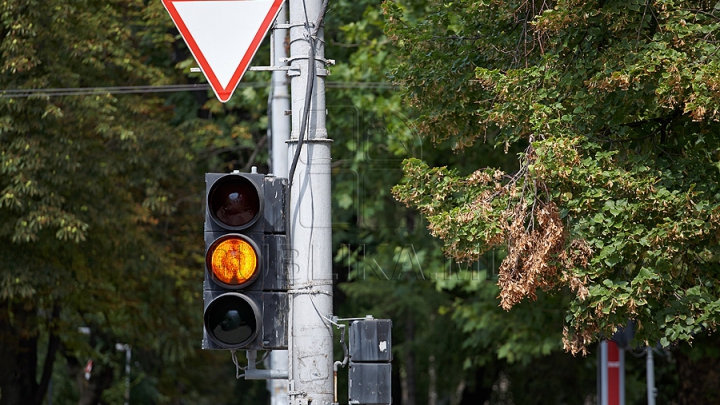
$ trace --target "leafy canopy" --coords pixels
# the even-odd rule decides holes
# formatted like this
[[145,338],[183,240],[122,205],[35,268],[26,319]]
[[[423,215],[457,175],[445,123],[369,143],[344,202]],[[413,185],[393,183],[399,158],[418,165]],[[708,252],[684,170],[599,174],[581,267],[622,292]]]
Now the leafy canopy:
[[447,167],[431,167],[416,158],[405,162],[406,181],[395,188],[395,197],[425,214],[432,233],[443,240],[447,255],[469,262],[495,247],[507,248],[499,279],[501,306],[508,310],[525,298],[535,299],[537,289],[570,289],[575,296],[565,308],[565,349],[581,353],[601,333],[607,336],[630,319],[636,322],[638,339],[668,344],[717,327],[719,309],[718,272],[720,268],[720,61],[717,55],[720,36],[720,9],[711,1],[566,1],[548,2],[463,0],[445,3],[431,2],[427,19],[413,22],[408,9],[396,3],[386,2],[390,36],[396,41],[402,61],[394,72],[409,101],[421,112],[417,127],[428,138],[451,141],[460,154],[467,146],[486,140],[504,148],[522,147],[516,172],[484,167],[467,176]]

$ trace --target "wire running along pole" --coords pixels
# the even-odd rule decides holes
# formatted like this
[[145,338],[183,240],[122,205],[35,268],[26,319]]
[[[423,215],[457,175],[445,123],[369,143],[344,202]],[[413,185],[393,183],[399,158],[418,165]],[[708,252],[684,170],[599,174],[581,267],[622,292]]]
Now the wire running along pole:
[[289,185],[291,188],[300,153],[302,148],[303,141],[310,117],[310,109],[313,97],[312,96],[317,76],[317,70],[315,67],[316,51],[315,51],[318,32],[319,32],[324,20],[324,15],[328,4],[328,0],[324,0],[321,7],[320,14],[317,21],[314,26],[313,30],[309,34],[307,39],[309,43],[308,50],[308,56],[307,87],[300,130],[298,136],[298,143],[289,172]]

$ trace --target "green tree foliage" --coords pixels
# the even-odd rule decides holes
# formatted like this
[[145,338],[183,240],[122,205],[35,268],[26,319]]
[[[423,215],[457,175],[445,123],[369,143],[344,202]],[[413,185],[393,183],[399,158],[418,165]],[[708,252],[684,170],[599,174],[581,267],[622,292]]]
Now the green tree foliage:
[[[0,101],[0,297],[0,404],[42,403],[57,351],[67,359],[69,369],[94,357],[96,370],[113,369],[120,360],[114,343],[131,343],[138,354],[144,351],[167,361],[178,361],[191,353],[198,323],[184,308],[200,296],[188,288],[188,281],[196,278],[188,267],[198,265],[193,257],[178,255],[187,230],[177,218],[189,212],[181,203],[192,191],[187,188],[194,166],[187,135],[168,126],[172,113],[158,98],[141,95],[114,95],[102,92],[70,97],[39,93],[25,98],[16,94],[24,89],[50,89],[161,84],[168,81],[161,67],[148,63],[161,48],[169,55],[172,36],[162,33],[162,24],[152,25],[158,9],[136,1],[56,1],[8,1],[0,3],[0,51],[2,55],[0,86],[6,91]],[[91,327],[91,338],[78,333],[79,326]],[[44,361],[37,361],[38,353],[48,352]]]
[[716,330],[719,313],[717,272],[720,268],[720,142],[718,119],[720,100],[720,60],[717,55],[720,9],[711,1],[570,1],[546,2],[471,0],[429,4],[424,20],[415,21],[411,11],[397,3],[386,3],[389,29],[402,61],[393,73],[420,114],[417,129],[428,138],[450,141],[458,151],[485,140],[505,149],[520,147],[517,170],[478,167],[473,173],[462,173],[451,167],[433,167],[417,159],[406,161],[406,181],[395,189],[396,197],[424,213],[432,233],[443,240],[446,253],[459,260],[472,261],[491,249],[504,248],[508,253],[500,268],[501,306],[508,310],[538,296],[538,290],[572,291],[572,298],[562,304],[566,350],[585,353],[588,344],[631,319],[637,323],[637,339],[664,344],[692,340],[696,334]]
[[[353,2],[335,1],[326,21],[327,55],[337,60],[328,84],[328,131],[333,140],[333,231],[339,287],[335,311],[341,317],[371,315],[393,319],[394,368],[401,383],[393,392],[396,402],[410,405],[424,403],[435,397],[439,403],[483,403],[494,398],[493,389],[502,374],[511,375],[516,399],[535,397],[558,403],[581,403],[594,388],[594,369],[589,373],[576,371],[586,365],[584,361],[572,362],[557,356],[536,360],[548,368],[563,370],[566,381],[574,379],[573,389],[552,390],[541,384],[523,387],[522,374],[539,366],[534,360],[561,348],[562,308],[569,302],[570,294],[558,296],[541,295],[535,304],[523,303],[509,315],[496,305],[498,290],[493,281],[504,252],[489,252],[474,263],[460,263],[443,257],[439,243],[428,234],[424,219],[414,210],[405,208],[391,197],[390,189],[402,179],[402,160],[412,156],[433,165],[450,165],[465,173],[472,173],[482,160],[509,171],[518,165],[501,154],[494,153],[492,146],[481,143],[467,147],[462,155],[453,153],[451,140],[442,140],[436,145],[416,130],[414,112],[403,100],[398,89],[377,85],[387,80],[389,68],[397,63],[398,48],[383,32],[389,16],[381,14],[379,1]],[[421,20],[425,9],[413,1],[416,8],[407,14]],[[472,119],[460,117],[453,125],[472,125]],[[454,77],[445,77],[448,83],[464,82]]]
[[[434,277],[443,272],[446,260],[421,224],[419,216],[395,202],[390,190],[402,177],[402,158],[423,155],[424,144],[408,125],[409,118],[397,90],[388,85],[386,77],[387,66],[394,61],[393,48],[383,33],[384,21],[378,1],[335,1],[327,17],[326,38],[326,54],[338,61],[328,81],[328,131],[333,140],[333,236],[336,254],[335,271],[340,282],[336,297],[336,311],[341,317],[372,316],[393,319],[394,370],[401,384],[393,392],[395,400],[410,404],[426,402],[431,390],[444,398],[455,394],[464,377],[462,370],[463,352],[447,348],[460,332],[448,313],[440,314],[437,308],[452,304],[450,295],[435,289]],[[436,342],[446,342],[440,348]]]

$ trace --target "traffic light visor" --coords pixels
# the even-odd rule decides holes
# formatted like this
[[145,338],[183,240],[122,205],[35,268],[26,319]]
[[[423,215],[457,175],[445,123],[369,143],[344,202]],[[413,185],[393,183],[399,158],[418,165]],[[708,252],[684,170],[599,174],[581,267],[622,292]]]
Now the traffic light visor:
[[218,344],[226,348],[240,348],[252,342],[257,335],[260,323],[258,306],[248,297],[237,293],[226,293],[216,298],[207,306],[204,316],[204,320],[206,331],[209,337]]
[[245,177],[231,174],[220,178],[212,185],[207,197],[208,210],[212,218],[222,226],[232,230],[240,230],[248,227],[255,223],[260,215],[261,209],[261,203],[260,192],[253,182]]
[[258,250],[254,242],[239,234],[229,234],[216,239],[211,245],[207,251],[206,256],[206,265],[212,276],[214,281],[218,282],[228,287],[233,287],[240,288],[252,282],[257,276],[259,272],[259,265]]

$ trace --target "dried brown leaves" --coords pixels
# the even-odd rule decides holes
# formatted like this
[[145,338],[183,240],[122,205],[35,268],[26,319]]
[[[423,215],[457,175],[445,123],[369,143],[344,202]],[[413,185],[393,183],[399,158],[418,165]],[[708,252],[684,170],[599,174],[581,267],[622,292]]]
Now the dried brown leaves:
[[569,328],[565,327],[563,330],[563,336],[562,340],[564,348],[567,352],[571,352],[574,356],[581,352],[584,357],[588,354],[587,346],[595,340],[595,336],[598,330],[596,324],[585,328],[579,331],[575,331],[571,335]]
[[499,270],[499,279],[501,306],[506,311],[526,297],[532,300],[537,298],[536,293],[537,287],[545,290],[555,287],[560,280],[558,273],[557,258],[564,248],[565,242],[565,234],[558,208],[552,201],[548,203],[539,203],[527,211],[518,208],[507,229],[508,241],[508,255],[504,260]]

